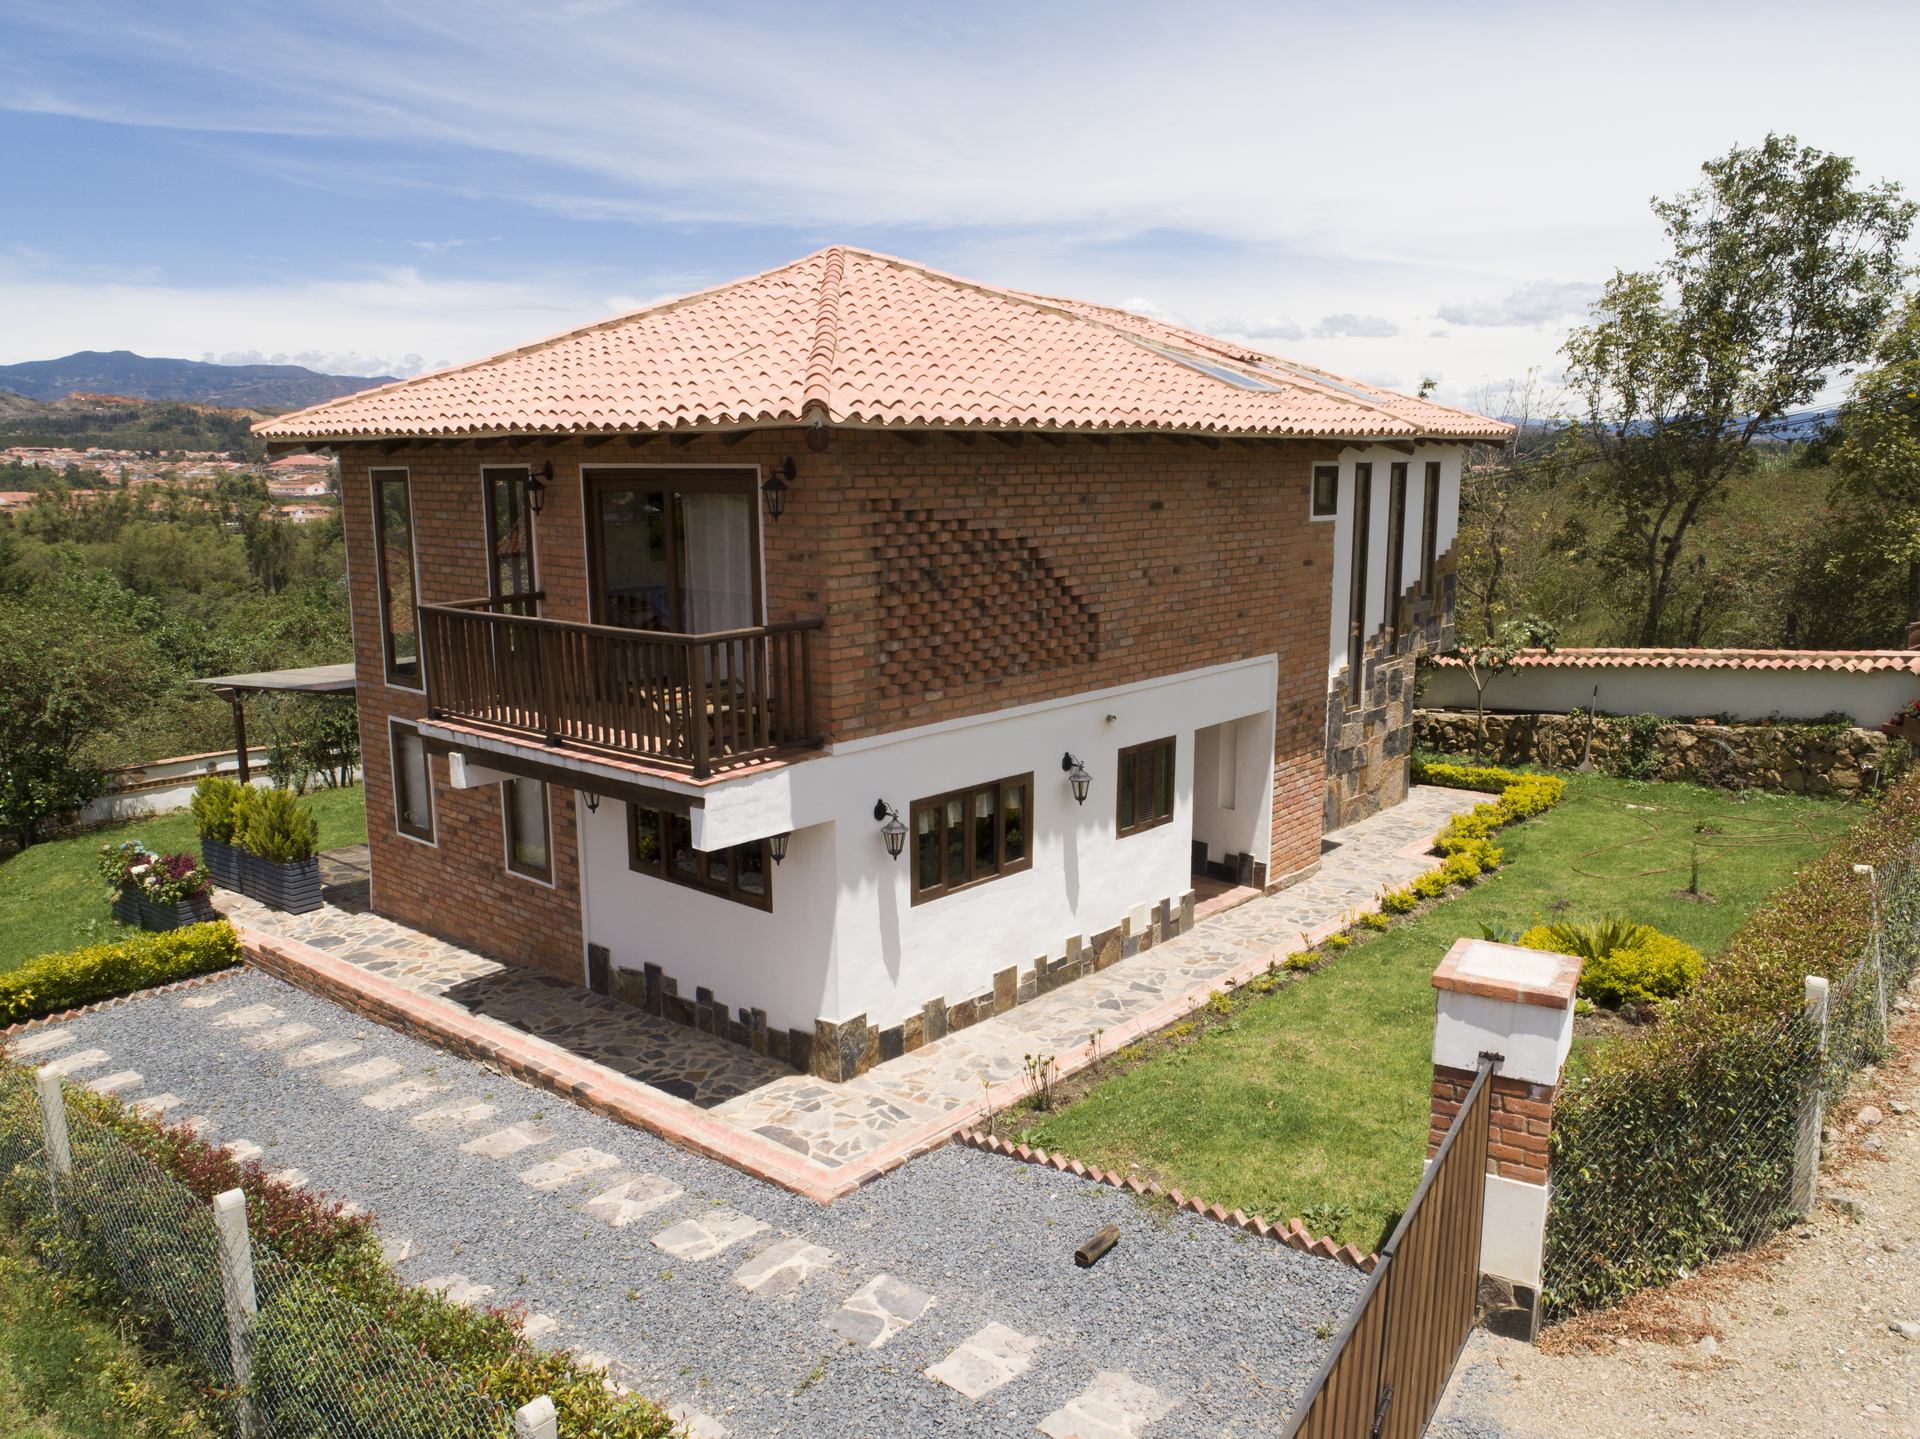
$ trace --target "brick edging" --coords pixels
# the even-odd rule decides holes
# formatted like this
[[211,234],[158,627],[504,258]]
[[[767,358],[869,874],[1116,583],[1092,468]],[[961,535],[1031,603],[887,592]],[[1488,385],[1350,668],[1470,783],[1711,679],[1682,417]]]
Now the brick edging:
[[1298,1251],[1333,1260],[1365,1273],[1372,1273],[1378,1263],[1378,1254],[1361,1255],[1354,1245],[1336,1246],[1329,1236],[1313,1237],[1300,1218],[1295,1217],[1284,1227],[1270,1224],[1260,1216],[1248,1217],[1242,1210],[1226,1211],[1219,1205],[1208,1206],[1200,1197],[1184,1195],[1179,1189],[1164,1190],[1160,1185],[1092,1167],[1041,1148],[1028,1148],[966,1128],[954,1137],[959,1144],[991,1153],[1067,1173],[1139,1195],[1149,1194],[1171,1198],[1177,1208],[1265,1239],[1272,1239]]
[[133,992],[72,1009],[18,1022],[0,1029],[0,1039],[26,1033],[38,1028],[60,1024],[90,1014],[121,1006],[139,999],[172,993],[204,985],[241,972],[243,964],[237,963],[225,968],[167,984]]

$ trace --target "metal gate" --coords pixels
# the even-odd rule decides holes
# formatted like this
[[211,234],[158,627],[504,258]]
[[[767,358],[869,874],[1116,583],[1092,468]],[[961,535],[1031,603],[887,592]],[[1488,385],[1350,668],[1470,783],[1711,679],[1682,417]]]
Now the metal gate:
[[1475,1320],[1483,1214],[1493,1058],[1483,1055],[1477,1077],[1428,1171],[1287,1429],[1283,1439],[1419,1439],[1436,1407]]

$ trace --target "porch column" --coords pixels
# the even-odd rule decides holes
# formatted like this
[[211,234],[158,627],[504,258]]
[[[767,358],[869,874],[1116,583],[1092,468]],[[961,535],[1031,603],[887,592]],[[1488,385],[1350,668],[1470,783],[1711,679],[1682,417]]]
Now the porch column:
[[1554,1105],[1572,1037],[1573,1003],[1581,966],[1578,958],[1464,937],[1456,941],[1432,977],[1437,994],[1429,1152],[1434,1157],[1473,1081],[1482,1052],[1502,1056],[1493,1075],[1481,1271],[1523,1289],[1537,1316],[1546,1217],[1550,1200],[1547,1165]]

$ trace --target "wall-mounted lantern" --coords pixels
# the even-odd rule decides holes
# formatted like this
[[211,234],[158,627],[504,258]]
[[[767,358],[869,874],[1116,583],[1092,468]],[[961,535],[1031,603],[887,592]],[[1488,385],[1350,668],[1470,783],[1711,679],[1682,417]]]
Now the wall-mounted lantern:
[[776,522],[784,512],[788,492],[798,471],[792,457],[788,457],[782,465],[773,467],[768,478],[761,486],[766,513]]
[[790,832],[783,832],[770,837],[768,841],[768,848],[773,860],[777,866],[783,861],[787,853],[789,841],[791,837]]
[[1090,788],[1091,778],[1082,761],[1073,756],[1069,751],[1063,755],[1061,767],[1068,775],[1068,780],[1077,803],[1084,804]]
[[877,800],[874,809],[874,819],[878,822],[883,821],[881,833],[889,856],[897,861],[904,849],[908,831],[895,810],[886,804],[884,800]]
[[596,813],[602,799],[597,793],[584,793],[585,804],[590,813]]
[[539,471],[533,471],[530,466],[526,487],[526,498],[528,509],[535,515],[542,513],[544,506],[544,499],[547,483],[553,480],[553,463],[549,460],[544,462]]

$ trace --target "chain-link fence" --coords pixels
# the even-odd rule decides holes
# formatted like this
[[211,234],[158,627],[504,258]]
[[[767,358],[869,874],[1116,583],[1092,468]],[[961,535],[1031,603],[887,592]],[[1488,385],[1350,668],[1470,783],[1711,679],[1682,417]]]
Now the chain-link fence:
[[1552,1201],[1545,1232],[1542,1307],[1550,1319],[1614,1304],[1632,1293],[1683,1277],[1708,1261],[1761,1243],[1812,1204],[1823,1114],[1865,1067],[1886,1057],[1888,1007],[1920,964],[1920,867],[1911,855],[1862,874],[1862,902],[1873,906],[1869,938],[1856,962],[1830,987],[1810,980],[1808,1010],[1758,1028],[1724,1034],[1667,1064],[1568,1083],[1556,1101],[1551,1162]]
[[270,1439],[496,1439],[509,1433],[513,1421],[503,1407],[383,1328],[377,1317],[247,1234],[239,1192],[227,1197],[228,1222],[112,1131],[12,1066],[0,1065],[0,1174],[9,1222],[38,1237],[51,1261],[82,1265],[111,1279],[149,1322],[156,1337],[229,1404],[235,1433]]

